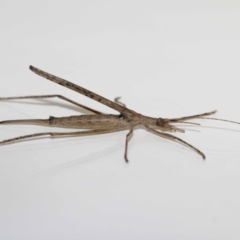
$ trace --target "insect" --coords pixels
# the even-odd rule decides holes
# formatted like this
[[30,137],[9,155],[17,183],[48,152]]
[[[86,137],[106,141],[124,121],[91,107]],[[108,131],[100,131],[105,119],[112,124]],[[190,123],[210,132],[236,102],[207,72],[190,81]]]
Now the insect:
[[209,119],[229,122],[237,124],[240,124],[239,122],[216,118],[205,117],[217,112],[213,111],[200,114],[176,118],[155,118],[142,115],[128,108],[116,98],[114,102],[93,92],[66,80],[48,73],[30,65],[29,69],[38,75],[58,84],[73,90],[113,109],[119,112],[119,114],[105,114],[71,100],[61,95],[56,94],[52,95],[23,96],[19,97],[10,97],[0,98],[0,100],[27,99],[39,99],[56,97],[83,108],[92,113],[88,115],[80,115],[64,117],[53,117],[51,116],[47,119],[22,119],[1,121],[0,124],[33,124],[44,125],[52,127],[59,127],[81,129],[88,129],[83,131],[59,132],[43,132],[20,136],[13,138],[0,141],[0,144],[6,144],[11,143],[25,139],[35,138],[41,136],[49,136],[53,138],[58,137],[70,137],[83,136],[107,133],[125,130],[130,131],[126,134],[124,157],[126,162],[128,162],[128,157],[127,157],[129,141],[133,134],[133,130],[138,126],[143,127],[150,132],[164,138],[175,141],[184,145],[195,151],[198,154],[205,160],[205,154],[189,143],[177,137],[165,132],[179,132],[184,133],[184,130],[175,126],[174,123],[182,123],[200,125],[199,123],[188,122],[188,120],[195,119]]

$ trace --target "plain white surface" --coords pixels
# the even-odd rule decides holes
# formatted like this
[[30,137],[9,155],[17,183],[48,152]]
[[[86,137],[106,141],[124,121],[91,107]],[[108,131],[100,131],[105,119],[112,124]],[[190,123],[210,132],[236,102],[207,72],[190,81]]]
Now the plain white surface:
[[[47,138],[0,147],[0,239],[239,239],[240,203],[240,126],[227,123],[197,120],[205,127],[186,127],[186,134],[176,134],[202,150],[208,158],[205,162],[195,153],[181,145],[153,135],[143,130],[136,130],[129,146],[129,165],[124,162],[123,156],[126,131],[106,135],[52,140]],[[219,109],[217,117],[240,121],[239,71],[240,61],[240,7],[237,1],[0,1],[0,64],[1,68],[0,83],[0,96],[58,93],[109,114],[113,111],[87,98],[39,77],[28,70],[30,64],[76,83],[110,99],[120,95],[128,107],[149,116],[176,117]],[[47,118],[51,115],[64,116],[81,113],[79,109],[58,99],[46,101],[0,102],[0,119],[35,118]],[[46,127],[16,125],[0,126],[0,138],[4,139],[20,135],[50,130]]]

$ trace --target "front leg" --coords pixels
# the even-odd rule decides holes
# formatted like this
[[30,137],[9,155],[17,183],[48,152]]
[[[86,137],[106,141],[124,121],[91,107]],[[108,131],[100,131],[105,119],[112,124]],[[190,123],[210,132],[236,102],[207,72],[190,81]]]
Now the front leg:
[[151,127],[150,127],[146,125],[145,124],[146,129],[155,134],[161,137],[174,141],[181,143],[186,146],[193,150],[199,154],[204,159],[206,158],[204,154],[205,153],[203,153],[198,149],[192,145],[185,141],[177,137],[167,133],[160,132]]
[[133,134],[133,127],[131,126],[129,133],[126,135],[125,148],[124,158],[127,163],[128,163],[127,153],[128,147],[128,143],[130,140]]

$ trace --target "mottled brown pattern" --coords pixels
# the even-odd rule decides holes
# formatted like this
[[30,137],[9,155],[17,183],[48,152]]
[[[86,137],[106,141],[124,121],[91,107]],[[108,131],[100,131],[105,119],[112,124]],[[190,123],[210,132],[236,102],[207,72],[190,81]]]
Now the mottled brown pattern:
[[127,163],[128,162],[127,151],[128,147],[128,143],[133,134],[134,127],[140,126],[157,135],[164,138],[178,142],[190,148],[195,151],[205,159],[205,155],[195,147],[181,139],[175,136],[165,132],[180,132],[184,133],[184,130],[172,125],[175,123],[180,123],[200,125],[200,124],[190,122],[186,122],[186,120],[195,119],[209,119],[229,122],[239,124],[238,122],[215,118],[206,118],[206,116],[216,113],[216,111],[213,111],[201,114],[169,119],[165,118],[154,118],[142,115],[128,108],[124,104],[119,101],[119,97],[115,98],[115,102],[114,102],[73,83],[48,73],[32,66],[29,66],[31,70],[38,75],[43,77],[51,81],[75,91],[109,107],[119,112],[119,114],[105,114],[69,99],[61,95],[56,94],[50,95],[26,96],[0,98],[0,100],[29,99],[39,99],[56,97],[85,109],[94,114],[63,117],[55,117],[51,116],[47,119],[32,119],[10,120],[1,121],[0,124],[33,124],[44,125],[52,127],[61,127],[79,129],[90,129],[90,130],[70,132],[47,132],[31,134],[0,141],[0,144],[6,144],[25,139],[34,138],[42,136],[59,137],[63,137],[84,136],[114,132],[127,129],[129,130],[125,140],[125,148],[124,157]]
[[124,107],[119,104],[105,98],[82,87],[79,86],[66,80],[53,75],[43,71],[39,69],[32,66],[30,66],[30,70],[31,70],[38,75],[43,77],[49,80],[59,84],[70,89],[82,94],[88,97],[105,105],[120,112],[124,111],[127,112],[127,111],[131,112],[131,110]]

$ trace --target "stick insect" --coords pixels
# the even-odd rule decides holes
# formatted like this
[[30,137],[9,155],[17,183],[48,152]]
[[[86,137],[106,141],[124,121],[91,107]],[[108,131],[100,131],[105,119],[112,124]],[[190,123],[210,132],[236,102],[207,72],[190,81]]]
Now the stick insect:
[[179,132],[184,133],[184,130],[175,126],[174,123],[182,123],[200,125],[192,122],[188,122],[188,120],[195,119],[207,119],[223,121],[239,124],[239,122],[216,118],[210,118],[205,116],[213,115],[217,111],[213,111],[200,114],[176,118],[155,118],[142,115],[128,108],[116,98],[114,102],[93,92],[66,80],[48,73],[30,65],[29,69],[36,74],[58,84],[68,88],[109,107],[119,112],[119,114],[106,114],[78,103],[61,95],[53,94],[55,95],[38,95],[30,96],[10,97],[0,98],[0,100],[27,99],[43,99],[56,97],[82,108],[92,113],[88,115],[80,115],[64,117],[53,117],[51,116],[47,119],[22,119],[1,121],[0,124],[35,124],[53,127],[59,127],[81,129],[88,129],[83,131],[59,132],[43,132],[20,136],[0,141],[0,144],[8,144],[25,139],[29,139],[44,136],[49,136],[53,138],[60,137],[68,137],[85,136],[99,134],[109,133],[124,130],[128,130],[125,141],[125,145],[124,158],[127,163],[129,158],[127,157],[129,141],[133,134],[134,129],[139,126],[144,128],[150,132],[159,136],[182,144],[191,149],[205,159],[205,154],[189,143],[177,137],[165,132]]

